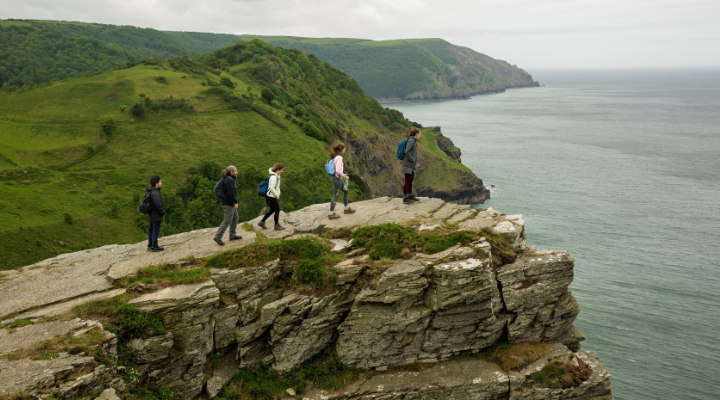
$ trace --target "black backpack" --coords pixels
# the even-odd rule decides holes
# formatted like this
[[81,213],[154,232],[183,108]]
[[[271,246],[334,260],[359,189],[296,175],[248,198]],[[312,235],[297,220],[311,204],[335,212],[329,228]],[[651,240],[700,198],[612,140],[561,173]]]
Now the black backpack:
[[152,207],[151,200],[150,191],[147,191],[144,197],[143,197],[141,205],[139,207],[139,211],[144,214],[150,214]]
[[221,178],[216,184],[214,188],[214,194],[219,198],[224,200],[225,198],[224,182],[225,178]]

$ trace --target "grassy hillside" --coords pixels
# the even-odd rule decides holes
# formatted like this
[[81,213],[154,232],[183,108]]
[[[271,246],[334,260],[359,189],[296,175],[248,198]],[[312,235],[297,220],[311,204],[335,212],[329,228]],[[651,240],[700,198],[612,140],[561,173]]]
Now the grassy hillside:
[[538,85],[527,72],[502,60],[497,60],[468,48],[457,46],[440,39],[427,39],[376,41],[358,39],[314,38],[233,35],[185,32],[165,32],[186,44],[195,52],[210,52],[214,46],[229,45],[240,39],[246,40],[257,38],[278,47],[301,49],[345,72],[357,81],[367,94],[376,98],[411,99],[432,99],[466,97],[473,94],[503,91],[509,87],[534,86]]
[[[304,56],[300,51],[276,48],[257,40],[238,44],[192,60],[186,57],[133,63],[113,70],[0,93],[0,269],[13,268],[62,253],[105,244],[133,242],[145,238],[146,217],[136,210],[150,175],[159,174],[164,181],[163,194],[168,213],[162,227],[163,235],[218,225],[223,217],[212,189],[222,167],[231,164],[239,166],[240,207],[241,221],[254,217],[264,205],[256,193],[257,186],[274,162],[284,162],[282,210],[291,211],[310,204],[330,201],[332,188],[323,168],[329,141],[338,138],[350,144],[346,163],[351,176],[351,200],[397,193],[400,187],[399,163],[394,160],[395,145],[411,125],[398,111],[384,109],[364,93],[353,79],[313,56]],[[437,148],[433,136],[439,134],[428,130],[419,146],[426,173],[418,183],[420,193],[464,187],[460,182],[473,174]]]

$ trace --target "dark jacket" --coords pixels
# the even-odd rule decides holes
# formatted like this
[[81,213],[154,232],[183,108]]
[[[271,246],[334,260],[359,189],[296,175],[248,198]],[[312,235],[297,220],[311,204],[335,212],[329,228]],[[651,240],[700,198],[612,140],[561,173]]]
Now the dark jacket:
[[406,150],[404,159],[402,160],[401,169],[402,174],[413,174],[416,168],[417,162],[417,157],[418,149],[416,139],[412,137],[409,137],[406,143]]
[[224,193],[225,197],[222,201],[222,205],[227,206],[233,206],[238,203],[237,194],[237,189],[235,179],[230,175],[225,177],[223,184],[224,188]]
[[166,212],[164,208],[162,196],[160,189],[152,186],[146,187],[146,192],[149,192],[151,208],[151,211],[149,215],[149,222],[157,222],[162,221],[163,217]]

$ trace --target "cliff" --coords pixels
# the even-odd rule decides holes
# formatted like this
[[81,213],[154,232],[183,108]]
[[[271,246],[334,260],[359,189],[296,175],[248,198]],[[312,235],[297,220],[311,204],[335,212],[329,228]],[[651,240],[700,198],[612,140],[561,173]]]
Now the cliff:
[[164,253],[146,252],[146,243],[115,245],[64,255],[0,275],[0,395],[19,393],[21,397],[67,397],[105,390],[104,399],[145,394],[151,398],[191,399],[203,394],[211,398],[273,398],[280,396],[314,399],[426,398],[431,399],[612,399],[609,375],[593,351],[579,352],[580,333],[572,326],[580,308],[568,288],[573,278],[573,256],[562,250],[537,251],[526,246],[523,217],[490,210],[475,210],[428,197],[408,206],[397,199],[381,198],[355,203],[358,212],[335,220],[327,220],[328,204],[317,204],[281,216],[286,231],[255,230],[257,219],[242,225],[242,239],[220,247],[211,240],[215,229],[205,229],[161,238]]

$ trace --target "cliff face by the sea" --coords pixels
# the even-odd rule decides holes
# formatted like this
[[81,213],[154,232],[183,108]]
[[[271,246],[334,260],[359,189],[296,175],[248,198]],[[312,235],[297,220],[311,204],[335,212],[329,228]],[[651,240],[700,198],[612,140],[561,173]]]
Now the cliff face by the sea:
[[[573,278],[574,259],[567,251],[527,248],[522,215],[507,215],[491,209],[475,210],[429,197],[410,205],[385,197],[353,204],[357,212],[332,221],[327,218],[328,204],[313,205],[280,217],[286,231],[260,230],[256,219],[238,227],[243,238],[220,247],[211,240],[216,229],[206,229],[160,238],[165,252],[146,252],[146,243],[115,245],[59,256],[0,276],[0,394],[44,398],[103,392],[103,400],[115,399],[144,388],[153,391],[171,390],[177,400],[188,400],[198,396],[238,398],[232,390],[244,390],[238,377],[267,367],[289,377],[311,359],[331,352],[335,363],[357,371],[338,387],[323,387],[310,379],[305,387],[297,382],[281,395],[306,399],[612,399],[609,375],[594,351],[579,351],[583,336],[572,326],[580,307],[568,288]],[[298,285],[308,260],[291,256],[323,244],[334,263],[327,271],[332,278],[326,285]],[[141,280],[157,273],[175,276],[198,274],[193,281]],[[376,236],[349,238],[354,228],[378,226]],[[387,253],[387,243],[403,243],[399,258]],[[428,244],[423,248],[401,240],[398,235],[409,235]],[[135,309],[131,322],[120,318]],[[379,240],[377,248],[368,244],[372,238]],[[278,253],[263,252],[277,245]]]

